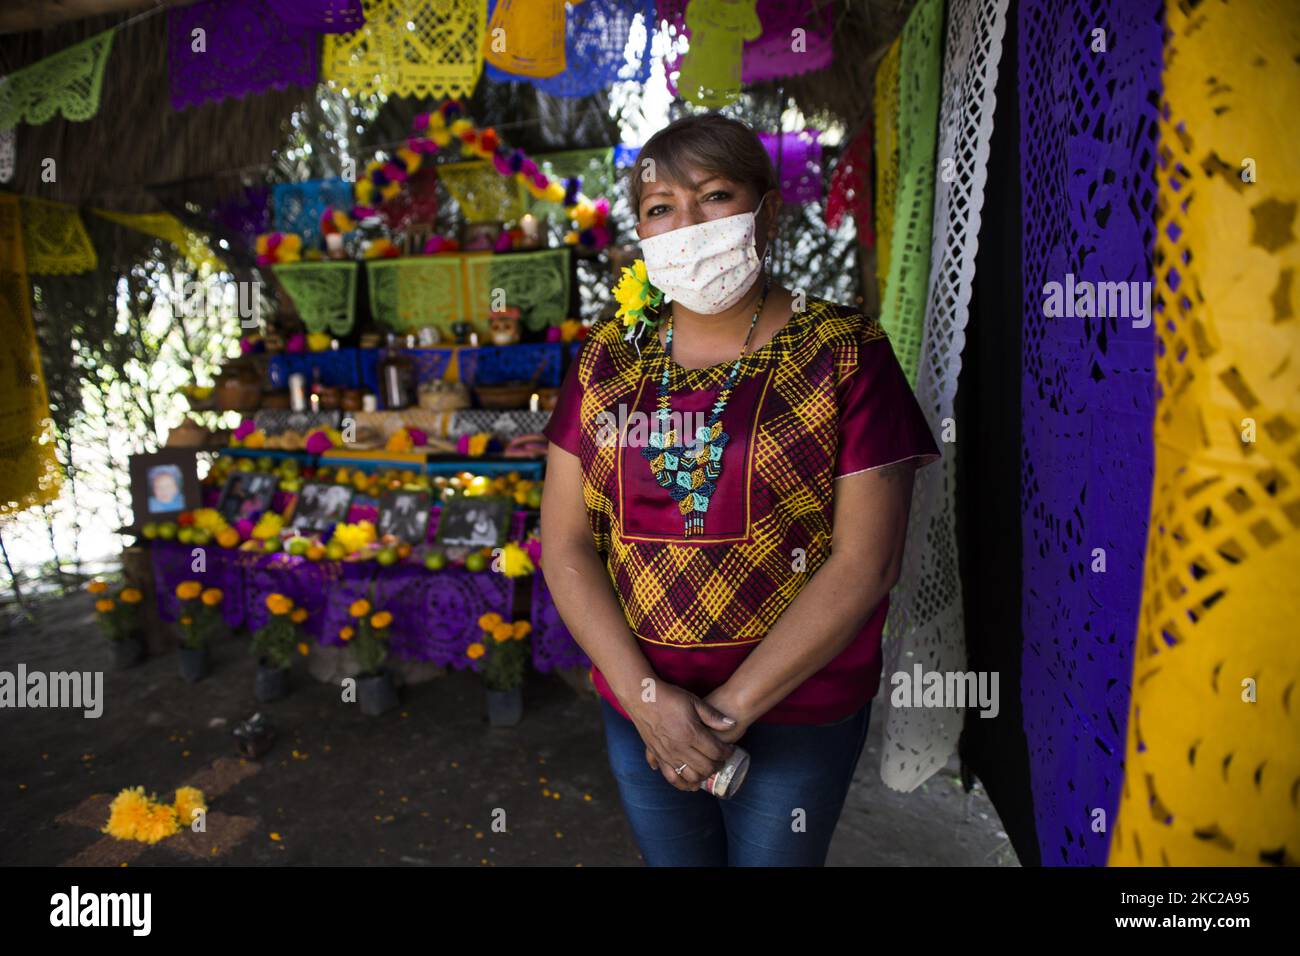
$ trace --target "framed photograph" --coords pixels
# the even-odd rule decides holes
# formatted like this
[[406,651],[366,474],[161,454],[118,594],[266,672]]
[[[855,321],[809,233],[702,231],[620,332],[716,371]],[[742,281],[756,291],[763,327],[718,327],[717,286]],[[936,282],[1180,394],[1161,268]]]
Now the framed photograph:
[[197,473],[197,462],[195,449],[174,448],[148,454],[132,455],[129,462],[134,517],[137,525],[152,521],[174,520],[183,511],[199,508],[201,501],[201,493]]
[[493,251],[496,242],[502,231],[503,223],[499,221],[486,221],[474,223],[466,223],[462,225],[461,234],[461,249],[466,252],[483,251],[489,252]]
[[504,543],[508,535],[515,505],[512,498],[495,496],[454,497],[443,504],[436,535],[438,543],[448,546],[487,547],[498,547]]
[[254,521],[263,512],[271,508],[274,495],[278,487],[279,477],[269,473],[234,471],[228,477],[219,501],[218,510],[231,523],[247,518]]
[[291,529],[304,532],[323,531],[335,524],[346,521],[353,497],[353,490],[350,486],[332,483],[310,482],[304,485],[298,497],[290,522]]
[[426,540],[431,502],[431,493],[422,491],[394,491],[386,494],[380,499],[377,531],[380,536],[392,534],[404,543],[419,544]]

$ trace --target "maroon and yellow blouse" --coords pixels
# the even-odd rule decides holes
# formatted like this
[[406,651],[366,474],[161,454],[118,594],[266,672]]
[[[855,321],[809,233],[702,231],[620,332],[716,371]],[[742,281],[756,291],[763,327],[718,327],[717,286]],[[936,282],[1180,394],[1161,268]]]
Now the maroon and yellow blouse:
[[[880,324],[853,310],[811,298],[768,343],[745,358],[721,424],[730,437],[702,533],[685,537],[679,506],[657,482],[641,450],[655,421],[656,388],[667,358],[657,336],[644,335],[639,355],[616,320],[597,325],[570,368],[545,433],[550,440],[581,460],[586,508],[595,545],[606,565],[630,626],[659,677],[703,697],[726,681],[769,630],[831,551],[834,479],[911,458],[934,461],[939,451]],[[802,724],[834,722],[855,712],[877,693],[881,674],[880,639],[888,604],[885,599],[845,650],[760,719],[770,723]],[[671,406],[675,423],[703,424],[732,363],[689,371],[673,363]],[[602,674],[593,666],[592,680],[603,697],[623,712]]]

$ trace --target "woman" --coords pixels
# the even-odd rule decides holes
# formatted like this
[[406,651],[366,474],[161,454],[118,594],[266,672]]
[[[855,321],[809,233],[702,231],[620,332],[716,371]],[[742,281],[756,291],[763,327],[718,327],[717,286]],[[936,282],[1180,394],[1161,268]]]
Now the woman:
[[[870,707],[881,677],[880,637],[890,590],[899,572],[915,467],[938,458],[937,448],[880,325],[848,307],[793,293],[767,280],[762,261],[776,234],[780,195],[769,157],[752,129],[712,113],[676,121],[645,143],[629,181],[649,281],[667,296],[652,334],[631,342],[617,320],[596,326],[568,373],[546,432],[551,442],[542,508],[545,579],[565,624],[593,662],[591,677],[601,697],[610,759],[633,835],[649,865],[822,865],[866,736]],[[719,799],[700,787],[740,744],[752,756],[748,775],[734,798]]]

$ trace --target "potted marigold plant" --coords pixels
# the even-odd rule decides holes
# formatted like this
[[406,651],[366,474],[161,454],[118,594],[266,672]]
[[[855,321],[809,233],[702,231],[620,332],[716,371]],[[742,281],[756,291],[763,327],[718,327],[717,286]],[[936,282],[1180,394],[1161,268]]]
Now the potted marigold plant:
[[299,641],[299,626],[306,620],[307,612],[304,608],[295,607],[292,599],[279,593],[274,593],[266,597],[266,605],[271,614],[267,621],[253,633],[252,644],[258,663],[255,687],[257,699],[263,703],[284,697],[289,692],[289,674],[294,650]]
[[389,630],[393,620],[392,614],[385,610],[374,611],[369,600],[362,598],[352,603],[348,610],[356,623],[341,630],[340,637],[350,646],[359,671],[357,678],[358,699],[363,713],[370,716],[378,716],[397,706],[399,697],[390,672],[384,667],[388,654]]
[[137,588],[126,585],[113,596],[107,583],[99,579],[90,581],[86,589],[96,597],[95,607],[101,628],[109,641],[116,667],[120,669],[132,666],[142,658],[144,651],[144,644],[140,634],[139,609],[144,594]]
[[178,652],[180,673],[185,680],[192,683],[201,680],[210,670],[210,644],[222,627],[221,604],[224,598],[223,592],[216,588],[203,588],[200,582],[192,580],[177,584],[175,592],[181,603],[179,622],[181,633],[181,646]]
[[467,648],[467,655],[483,678],[486,690],[488,719],[491,726],[514,726],[522,717],[522,686],[529,656],[529,647],[526,639],[531,630],[529,622],[522,620],[507,623],[498,613],[487,613],[480,617],[478,623],[485,633],[481,640],[473,643]]

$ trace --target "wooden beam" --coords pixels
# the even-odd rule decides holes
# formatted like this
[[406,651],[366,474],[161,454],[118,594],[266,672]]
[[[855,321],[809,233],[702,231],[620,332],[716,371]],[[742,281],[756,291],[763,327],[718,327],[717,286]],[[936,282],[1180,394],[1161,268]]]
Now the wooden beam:
[[153,7],[166,7],[187,5],[195,0],[5,0],[0,5],[0,34],[23,32],[47,29],[66,22],[114,13],[141,13]]

